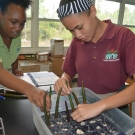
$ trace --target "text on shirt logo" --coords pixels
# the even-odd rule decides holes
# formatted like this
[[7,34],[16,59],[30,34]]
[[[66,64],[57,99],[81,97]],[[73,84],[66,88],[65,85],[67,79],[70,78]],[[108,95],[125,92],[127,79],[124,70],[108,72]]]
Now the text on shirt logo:
[[118,57],[117,50],[111,49],[110,51],[109,49],[105,55],[105,59],[102,61],[118,61],[119,60]]

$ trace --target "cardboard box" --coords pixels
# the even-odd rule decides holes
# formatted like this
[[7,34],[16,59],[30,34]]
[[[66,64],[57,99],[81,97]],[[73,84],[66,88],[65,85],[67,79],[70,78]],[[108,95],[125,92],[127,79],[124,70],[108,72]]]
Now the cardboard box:
[[61,77],[61,76],[63,73],[62,67],[64,59],[62,58],[55,58],[49,57],[49,59],[52,64],[52,72],[56,74],[57,76]]
[[50,61],[46,61],[44,62],[38,62],[38,63],[40,66],[40,71],[45,71],[52,72],[52,63]]
[[64,54],[64,40],[59,38],[53,38],[53,40],[52,38],[50,42],[51,46],[51,50],[50,51],[51,57],[56,58],[62,58]]
[[19,69],[23,70],[24,73],[29,72],[34,72],[47,71],[51,72],[52,68],[52,63],[48,61],[46,62],[39,62],[36,60],[26,60],[22,61],[22,60],[18,62]]
[[18,60],[36,60],[37,58],[36,59],[36,54],[19,54]]
[[46,61],[50,60],[49,59],[49,53],[45,51],[38,51],[37,53],[36,51],[37,60],[41,62]]
[[26,72],[39,72],[40,70],[40,64],[39,66],[36,62],[36,60],[26,60],[28,61],[24,60],[23,61],[19,61],[18,63],[19,67],[19,69],[23,70],[24,74]]

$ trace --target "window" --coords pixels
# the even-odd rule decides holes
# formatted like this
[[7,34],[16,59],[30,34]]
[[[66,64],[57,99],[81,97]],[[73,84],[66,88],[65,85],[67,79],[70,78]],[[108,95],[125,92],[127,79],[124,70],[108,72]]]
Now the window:
[[39,18],[55,19],[59,19],[57,15],[56,11],[59,6],[59,1],[61,0],[39,0]]
[[96,0],[95,4],[97,11],[97,17],[102,20],[112,19],[111,20],[112,22],[117,24],[118,20],[119,11],[120,5],[120,3],[112,1],[100,0]]
[[133,26],[134,25],[135,27],[135,5],[133,5],[125,4],[125,9],[124,14],[123,25],[132,25]]
[[69,46],[71,41],[71,33],[65,29],[63,25],[62,26],[61,22],[47,21],[40,21],[39,24],[39,46],[41,47],[46,46],[46,47],[48,46],[49,48],[50,44],[50,39],[52,38],[56,38],[54,37],[59,38],[65,39],[64,40],[64,46]]
[[123,25],[127,27],[132,31],[135,33],[135,5],[127,4],[125,4],[125,9],[123,21]]
[[59,0],[39,0],[39,35],[38,39],[39,43],[39,47],[49,47],[50,45],[50,39],[53,38],[60,38],[64,39],[64,46],[69,46],[71,41],[72,36],[70,32],[65,29],[61,22],[60,22],[57,14],[56,11],[59,6]]
[[25,24],[24,28],[22,32],[22,38],[21,36],[22,40],[21,43],[23,44],[20,46],[25,47],[31,47],[31,20],[32,16],[31,9],[30,7],[26,12],[27,16],[27,22]]
[[31,22],[32,21],[28,20],[27,21],[22,32],[22,38],[21,36],[22,40],[22,45],[20,46],[25,47],[31,47]]
[[[60,0],[32,0],[33,2],[32,7],[27,10],[27,21],[25,25],[24,29],[22,32],[22,52],[30,52],[44,48],[49,50],[50,44],[50,39],[53,38],[60,38],[64,39],[64,46],[67,47],[70,45],[72,38],[72,34],[68,31],[65,28],[60,21],[57,15],[56,11],[59,5]],[[92,0],[97,10],[97,17],[102,20],[111,19],[112,22],[117,24],[122,25],[130,29],[135,33],[135,4],[134,0]]]

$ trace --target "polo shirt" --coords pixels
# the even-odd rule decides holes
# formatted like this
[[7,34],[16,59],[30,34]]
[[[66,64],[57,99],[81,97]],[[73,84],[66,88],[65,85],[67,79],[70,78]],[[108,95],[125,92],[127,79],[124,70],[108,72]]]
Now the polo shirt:
[[17,38],[12,39],[12,42],[9,50],[6,45],[5,45],[1,36],[0,34],[0,61],[2,64],[4,69],[8,70],[11,69],[11,66],[16,60],[17,59],[20,52],[21,46],[21,36],[15,37]]
[[107,20],[104,22],[108,23],[107,27],[104,33],[101,37],[97,42],[98,43],[88,42],[82,43],[79,39],[75,38],[74,37],[69,48],[68,49],[62,69],[66,73],[72,78],[77,74],[78,74],[78,86],[81,87],[82,85],[82,81],[84,82],[84,86],[88,88],[94,92],[98,94],[105,94],[113,92],[117,92],[120,87],[124,84],[128,76],[131,77],[134,73],[135,75],[135,36],[133,32],[126,28],[112,23],[111,20]]

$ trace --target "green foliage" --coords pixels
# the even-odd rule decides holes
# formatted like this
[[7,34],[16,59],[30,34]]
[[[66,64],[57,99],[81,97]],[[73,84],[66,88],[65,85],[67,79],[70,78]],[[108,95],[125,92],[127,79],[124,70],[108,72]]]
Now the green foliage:
[[[71,41],[72,37],[72,34],[64,28],[64,27],[61,22],[50,21],[40,20],[39,23],[39,42],[43,43],[47,41],[48,43],[50,40],[50,39],[55,37],[64,39],[64,44],[69,45]],[[104,1],[102,0],[96,0],[97,6],[97,16],[102,20],[111,19],[113,23],[117,23],[118,21],[119,9],[117,6],[116,10],[110,11],[107,6],[106,8],[104,5],[102,5]],[[131,25],[135,26],[135,10],[132,10],[130,9],[131,5],[127,5],[129,6],[125,6],[125,10],[123,22],[124,25]],[[39,16],[37,17],[45,18],[47,16],[53,17],[53,14],[50,15],[49,10],[45,8],[44,3],[47,1],[45,0],[39,0],[40,5],[39,6],[40,8],[39,12]],[[26,24],[26,26],[22,32],[22,39],[31,40],[31,21],[28,20]],[[31,15],[31,11],[30,9],[27,13],[28,17],[32,16]],[[135,28],[131,27],[127,27],[131,30],[135,33]],[[55,7],[52,6],[53,10]],[[104,8],[105,8],[105,10],[101,10]],[[133,6],[135,7],[134,5],[131,6]]]
[[40,21],[39,28],[39,40],[42,41],[47,40],[45,39],[50,39],[54,37],[62,38],[62,39],[66,40],[71,39],[72,36],[70,32],[68,32],[60,22],[54,22],[42,21],[41,23]]

